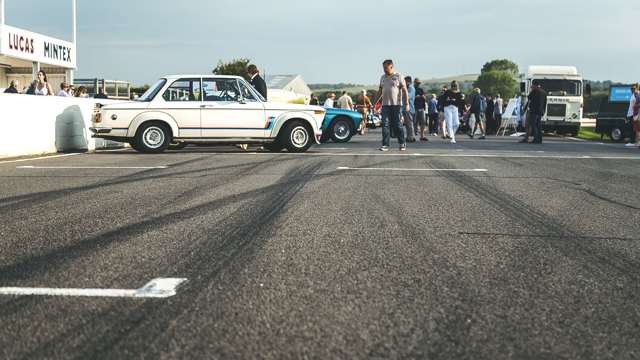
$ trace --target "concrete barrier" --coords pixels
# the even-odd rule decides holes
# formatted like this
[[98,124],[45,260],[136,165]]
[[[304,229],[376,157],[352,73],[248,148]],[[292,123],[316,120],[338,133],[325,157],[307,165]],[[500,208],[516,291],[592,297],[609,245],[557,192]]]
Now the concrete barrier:
[[59,152],[92,151],[96,149],[111,148],[123,145],[115,142],[91,138],[90,126],[94,107],[97,102],[108,104],[122,101],[23,95],[19,94],[0,94],[0,157],[10,157],[30,155],[36,155]]

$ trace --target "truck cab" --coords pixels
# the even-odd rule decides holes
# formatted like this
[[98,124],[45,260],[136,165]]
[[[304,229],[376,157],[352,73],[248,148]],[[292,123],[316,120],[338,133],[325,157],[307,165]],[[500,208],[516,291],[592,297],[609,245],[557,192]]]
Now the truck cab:
[[557,133],[577,135],[580,129],[581,120],[583,116],[583,108],[584,104],[583,91],[583,78],[579,73],[576,67],[570,66],[543,66],[537,65],[529,67],[527,73],[521,76],[520,88],[523,99],[523,104],[527,102],[526,98],[532,89],[532,82],[537,79],[540,83],[541,87],[548,93],[547,110],[545,115],[542,119],[542,127],[543,131],[556,131]]

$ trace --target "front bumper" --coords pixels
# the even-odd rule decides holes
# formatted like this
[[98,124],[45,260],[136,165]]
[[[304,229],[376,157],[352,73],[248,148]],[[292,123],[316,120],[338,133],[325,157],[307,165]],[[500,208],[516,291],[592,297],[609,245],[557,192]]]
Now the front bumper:
[[89,130],[95,134],[97,135],[104,134],[109,134],[111,133],[113,129],[108,127],[90,127]]

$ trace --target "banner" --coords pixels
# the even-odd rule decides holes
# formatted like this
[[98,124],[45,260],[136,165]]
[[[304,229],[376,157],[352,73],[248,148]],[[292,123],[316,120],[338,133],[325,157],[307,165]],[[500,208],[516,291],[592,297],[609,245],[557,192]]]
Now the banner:
[[20,29],[3,24],[0,28],[0,55],[57,66],[72,69],[76,69],[76,47],[73,43]]

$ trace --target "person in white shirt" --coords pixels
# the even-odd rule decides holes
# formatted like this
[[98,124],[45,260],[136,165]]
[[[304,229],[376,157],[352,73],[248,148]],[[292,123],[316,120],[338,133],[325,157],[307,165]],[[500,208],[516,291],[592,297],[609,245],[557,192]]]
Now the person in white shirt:
[[60,85],[61,90],[56,94],[56,96],[63,97],[72,97],[72,95],[70,91],[71,89],[70,85],[64,82]]
[[346,91],[343,91],[341,96],[338,101],[338,107],[341,109],[353,110],[353,101]]
[[324,103],[324,107],[327,108],[334,108],[335,97],[336,97],[335,93],[330,93]]
[[[636,95],[640,90],[637,84],[634,84],[631,89],[632,95],[631,93],[630,102],[627,115],[627,121],[632,124],[633,121],[634,109],[636,105]],[[629,143],[624,146],[629,147],[636,147],[636,134],[633,128],[632,130]]]

